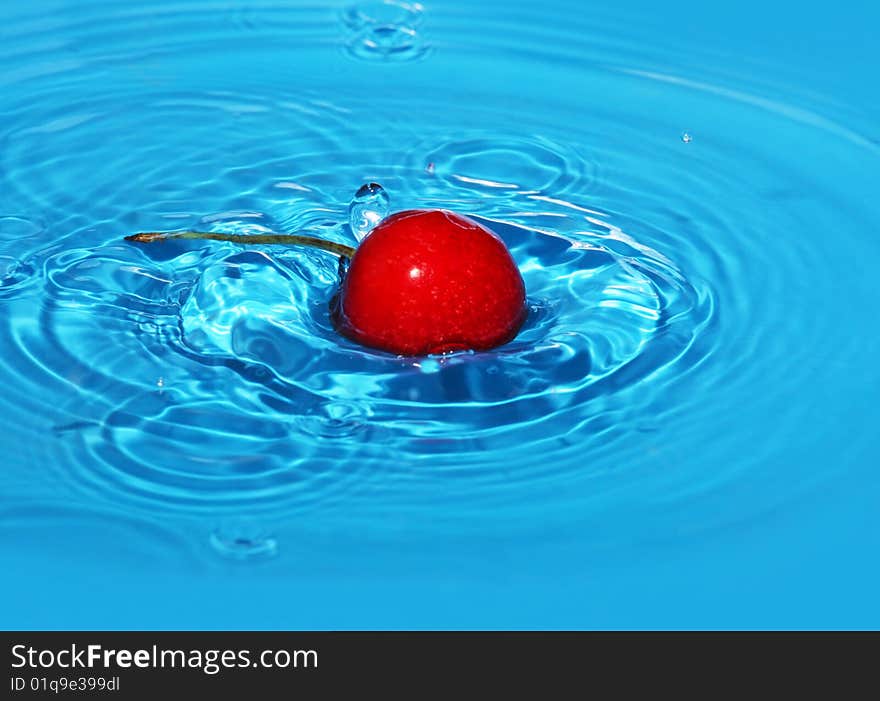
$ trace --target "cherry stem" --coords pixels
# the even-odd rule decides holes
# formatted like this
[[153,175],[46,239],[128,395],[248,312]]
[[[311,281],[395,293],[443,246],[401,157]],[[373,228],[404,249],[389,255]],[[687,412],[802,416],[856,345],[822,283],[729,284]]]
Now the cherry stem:
[[248,245],[255,244],[271,244],[307,246],[331,252],[343,258],[352,258],[355,252],[355,248],[347,245],[315,237],[290,234],[232,234],[213,232],[184,231],[180,232],[144,232],[126,236],[125,240],[141,243],[148,243],[159,242],[171,239],[185,239],[216,240]]

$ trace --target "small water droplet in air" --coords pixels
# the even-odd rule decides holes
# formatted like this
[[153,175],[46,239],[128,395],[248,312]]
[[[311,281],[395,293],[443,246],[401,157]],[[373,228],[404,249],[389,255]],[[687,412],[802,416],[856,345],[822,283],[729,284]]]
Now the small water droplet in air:
[[157,387],[162,388],[164,387],[164,379],[163,377],[159,377],[156,383]]
[[349,223],[352,232],[357,241],[363,240],[388,214],[390,207],[390,197],[380,184],[372,182],[359,187],[349,207]]
[[681,136],[681,140],[685,143],[690,143],[693,139],[692,135],[688,132],[683,132]]

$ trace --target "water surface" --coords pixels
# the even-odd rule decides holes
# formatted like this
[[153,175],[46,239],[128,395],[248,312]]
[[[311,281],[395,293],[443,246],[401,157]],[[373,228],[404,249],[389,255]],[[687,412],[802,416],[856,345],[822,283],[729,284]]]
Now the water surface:
[[[542,4],[438,2],[90,2],[6,3],[0,11],[0,385],[0,432],[5,448],[0,484],[0,551],[8,564],[2,620],[7,627],[183,628],[880,626],[877,505],[878,289],[871,266],[880,253],[877,49],[868,36],[876,12],[853,3],[850,14],[767,8],[751,2],[723,11],[681,0],[662,7],[628,0],[608,9],[561,1]],[[336,259],[320,251],[185,241],[142,247],[121,240],[131,231],[193,228],[234,233],[299,232],[354,244],[348,207],[362,183],[382,183],[393,210],[442,206],[473,216],[505,239],[525,278],[531,314],[517,339],[496,351],[412,359],[370,351],[336,335],[327,314],[337,277]]]

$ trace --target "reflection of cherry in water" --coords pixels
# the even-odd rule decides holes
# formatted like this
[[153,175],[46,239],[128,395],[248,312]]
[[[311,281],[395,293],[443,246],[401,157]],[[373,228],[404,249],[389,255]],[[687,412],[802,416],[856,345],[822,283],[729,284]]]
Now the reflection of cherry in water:
[[340,255],[341,286],[330,304],[333,324],[341,334],[364,345],[402,355],[420,355],[461,350],[487,350],[512,340],[526,317],[525,285],[516,265],[500,238],[483,226],[463,216],[444,210],[415,210],[400,212],[382,220],[389,199],[379,185],[371,184],[360,189],[351,210],[353,233],[361,242],[358,248],[309,236],[274,234],[229,234],[209,232],[152,232],[130,235],[127,240],[145,243],[175,239],[212,239],[244,244],[307,245]]

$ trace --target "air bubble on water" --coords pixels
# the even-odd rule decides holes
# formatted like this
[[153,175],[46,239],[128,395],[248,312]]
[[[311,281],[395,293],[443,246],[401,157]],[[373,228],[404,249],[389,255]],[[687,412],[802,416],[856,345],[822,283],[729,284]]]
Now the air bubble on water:
[[388,214],[390,207],[390,197],[382,186],[374,182],[363,185],[359,188],[349,206],[349,225],[354,236],[358,242],[364,239]]
[[693,139],[692,135],[688,132],[683,132],[681,136],[681,140],[685,143],[690,143]]

